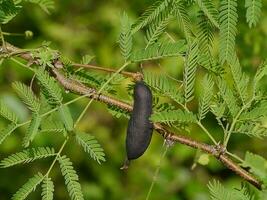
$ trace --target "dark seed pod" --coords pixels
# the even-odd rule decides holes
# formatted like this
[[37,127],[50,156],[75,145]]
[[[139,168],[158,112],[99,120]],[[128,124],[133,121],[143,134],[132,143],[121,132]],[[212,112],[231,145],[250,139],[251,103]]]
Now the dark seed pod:
[[153,124],[149,119],[152,113],[152,94],[148,86],[147,87],[143,81],[139,81],[135,83],[134,92],[134,101],[133,110],[128,124],[126,142],[127,159],[123,168],[127,168],[130,160],[136,159],[141,156],[145,152],[149,145],[151,140],[153,129]]

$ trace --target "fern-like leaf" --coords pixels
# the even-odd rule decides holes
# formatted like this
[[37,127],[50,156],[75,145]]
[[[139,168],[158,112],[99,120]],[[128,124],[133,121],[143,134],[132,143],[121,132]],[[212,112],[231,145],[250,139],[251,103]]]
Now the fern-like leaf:
[[266,159],[265,159],[259,155],[251,153],[252,152],[246,152],[245,158],[243,163],[242,164],[243,167],[249,167],[251,172],[255,174],[257,176],[262,179],[267,177],[266,164]]
[[146,48],[151,45],[157,42],[161,34],[163,33],[167,26],[170,22],[172,18],[172,17],[169,12],[165,15],[166,14],[160,14],[156,20],[149,26],[146,32],[146,37],[147,43]]
[[234,85],[237,92],[240,98],[243,103],[243,105],[245,105],[247,101],[248,96],[248,92],[247,90],[249,79],[242,71],[239,61],[237,57],[234,57],[234,59],[230,61],[230,67],[232,76],[234,81]]
[[199,107],[198,116],[199,120],[200,120],[204,119],[206,115],[209,111],[209,108],[213,94],[213,89],[214,83],[211,76],[207,75],[204,76],[202,83],[202,90],[200,103]]
[[29,126],[27,130],[27,132],[24,138],[22,143],[23,147],[28,147],[30,143],[31,142],[32,142],[37,134],[41,123],[41,119],[42,119],[40,115],[37,113],[33,113],[32,116],[32,118]]
[[146,71],[144,73],[144,79],[147,84],[158,92],[158,93],[164,95],[162,96],[167,96],[179,104],[183,103],[184,100],[178,85],[173,81],[168,78],[164,75],[158,75],[154,73]]
[[191,112],[185,112],[179,109],[180,110],[175,110],[165,111],[157,113],[152,114],[150,118],[153,122],[159,122],[169,124],[176,123],[174,122],[181,123],[195,123],[197,120],[195,115]]
[[16,114],[9,108],[8,107],[4,102],[0,100],[0,116],[1,116],[8,120],[9,121],[15,123],[13,124],[17,124],[18,120],[18,118]]
[[60,118],[62,121],[64,125],[68,131],[72,131],[74,127],[74,124],[72,116],[69,109],[66,105],[61,105],[58,109]]
[[62,101],[62,97],[61,90],[59,86],[55,81],[55,79],[50,76],[46,71],[40,68],[37,71],[36,69],[36,74],[37,78],[42,86],[42,87],[44,94],[48,100],[50,104],[53,104],[60,105]]
[[160,14],[164,12],[168,13],[172,2],[174,0],[160,0],[162,1],[158,1],[144,12],[144,13],[133,26],[132,29],[132,34],[136,33],[138,31],[157,18]]
[[40,6],[45,12],[49,13],[49,11],[54,9],[54,0],[25,0],[23,1],[28,1],[32,3],[34,3]]
[[0,131],[0,145],[17,127],[17,125],[12,123],[10,124],[5,128]]
[[232,117],[235,117],[238,112],[239,112],[240,108],[234,95],[233,92],[226,82],[226,81],[222,79],[218,79],[217,87],[218,85],[220,95],[224,101],[227,106]]
[[40,147],[36,148],[32,148],[24,150],[21,152],[16,153],[11,155],[6,158],[5,158],[0,162],[0,166],[3,168],[5,168],[20,164],[33,162],[34,161],[38,159],[41,159],[54,156],[56,155],[54,150],[53,148],[45,147]]
[[219,181],[215,181],[215,180],[208,184],[209,192],[210,190],[210,195],[212,200],[251,200],[252,197],[248,194],[247,194],[242,190],[231,189],[225,188]]
[[182,29],[184,32],[185,38],[186,36],[187,41],[191,41],[192,36],[193,38],[192,28],[190,24],[191,24],[189,17],[184,4],[184,1],[176,1],[175,5],[174,3],[175,9],[174,14],[178,21],[179,25]]
[[121,53],[123,56],[125,61],[127,61],[130,57],[132,49],[132,39],[131,28],[131,24],[129,19],[126,13],[124,12],[121,18],[121,31],[119,39],[120,49],[121,49]]
[[58,159],[63,177],[64,177],[68,192],[72,200],[82,200],[84,199],[83,194],[81,189],[81,185],[80,185],[78,176],[72,165],[73,165],[69,158],[65,157],[67,156],[62,156],[58,158]]
[[34,112],[38,113],[40,109],[40,101],[36,96],[31,89],[31,88],[20,82],[16,82],[12,84],[12,85],[16,92],[23,101],[28,107],[28,108]]
[[54,185],[51,179],[52,178],[50,178],[48,176],[44,177],[44,178],[42,186],[42,190],[41,197],[42,195],[42,200],[53,200]]
[[[210,59],[210,51],[211,45],[213,41],[213,33],[211,24],[207,19],[203,12],[199,12],[198,17],[200,19],[198,23],[197,30],[198,30],[197,33],[198,42],[199,50],[201,54],[207,55],[208,59]],[[204,56],[199,56],[200,59],[200,57],[202,58]]]
[[133,52],[131,59],[132,62],[141,62],[150,60],[154,60],[163,58],[168,57],[173,57],[180,56],[184,54],[186,45],[185,44],[184,40],[180,40],[180,41],[174,43],[160,44],[157,43],[150,46],[145,49]]
[[260,18],[261,11],[262,5],[262,0],[246,0],[245,2],[245,6],[247,9],[246,14],[246,18],[250,28],[254,26],[256,26],[256,25],[258,22]]
[[37,174],[33,177],[28,180],[17,192],[13,195],[12,200],[22,200],[26,199],[29,194],[36,189],[37,186],[41,183],[43,179],[43,175],[40,173]]
[[80,144],[83,148],[85,152],[89,153],[90,156],[100,164],[105,161],[105,156],[103,148],[101,146],[95,138],[95,137],[85,133],[79,132],[77,132],[76,135],[76,140],[78,144]]
[[122,117],[122,116],[127,118],[128,120],[130,117],[130,113],[122,109],[117,107],[118,106],[108,105],[108,110],[114,117],[118,118]]
[[212,23],[212,24],[218,28],[219,28],[218,11],[215,7],[212,1],[210,0],[196,0],[197,3],[200,8],[205,14]]
[[238,18],[237,9],[237,4],[236,0],[222,0],[221,2],[219,18],[220,24],[220,33],[219,38],[220,36],[219,45],[219,52],[220,62],[223,63],[226,61],[230,61],[235,54],[235,39],[237,32],[237,22]]
[[262,125],[261,123],[257,123],[252,121],[253,122],[249,122],[237,123],[235,128],[234,133],[237,133],[244,134],[251,137],[256,137],[260,139],[267,136],[267,128],[263,126]]
[[196,42],[193,42],[190,46],[188,51],[187,53],[184,71],[183,77],[184,89],[184,93],[185,103],[189,102],[190,101],[194,98],[194,88],[196,72],[197,66],[198,52],[198,46]]
[[18,14],[21,9],[21,6],[15,5],[13,1],[14,0],[5,0],[3,1],[4,0],[0,1],[0,24],[5,24],[9,22],[11,20]]

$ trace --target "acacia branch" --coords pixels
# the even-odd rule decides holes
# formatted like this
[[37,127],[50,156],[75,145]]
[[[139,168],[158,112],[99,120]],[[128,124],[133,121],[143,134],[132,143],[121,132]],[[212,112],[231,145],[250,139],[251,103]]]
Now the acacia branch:
[[[253,185],[257,188],[261,190],[262,188],[262,183],[258,180],[250,173],[241,167],[235,162],[225,154],[225,150],[223,146],[219,146],[211,145],[197,141],[189,137],[184,136],[180,134],[172,132],[159,123],[154,123],[154,129],[168,141],[178,142],[193,148],[202,150],[202,151],[214,156],[217,159],[226,167],[234,172],[239,176]],[[76,80],[70,79],[66,77],[61,73],[60,68],[64,67],[63,63],[60,63],[58,60],[54,62],[54,67],[51,71],[57,80],[65,89],[77,94],[84,95],[88,95],[88,97],[106,104],[115,106],[126,111],[131,112],[133,108],[132,106],[122,101],[109,96],[103,94],[99,94],[97,90],[93,88],[88,87],[81,83]],[[34,63],[38,65],[38,60],[32,58],[30,53],[25,52],[18,55],[21,57],[31,63]],[[8,53],[12,53],[19,52],[20,49],[9,44],[7,46]]]

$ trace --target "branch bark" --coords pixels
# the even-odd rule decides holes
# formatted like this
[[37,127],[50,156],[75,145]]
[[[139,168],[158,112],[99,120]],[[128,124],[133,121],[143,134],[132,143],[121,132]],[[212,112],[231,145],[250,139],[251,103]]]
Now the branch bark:
[[[239,176],[245,180],[253,185],[260,190],[262,189],[262,183],[258,180],[250,173],[241,167],[235,162],[225,154],[224,147],[220,146],[211,145],[197,141],[189,137],[187,137],[177,133],[174,133],[169,130],[163,125],[159,123],[154,123],[154,130],[162,136],[167,140],[180,143],[188,146],[193,148],[202,150],[202,151],[212,155],[222,163],[226,167],[234,172]],[[90,88],[81,83],[76,80],[73,80],[66,77],[60,72],[60,68],[64,67],[63,63],[58,62],[60,61],[55,61],[54,67],[51,71],[57,80],[65,89],[77,94],[82,95],[88,95],[88,97],[106,104],[115,106],[124,110],[131,112],[133,108],[132,106],[124,102],[109,96],[103,94],[99,94],[97,90],[93,88]],[[38,61],[33,59],[29,52],[25,52],[21,53],[18,53],[18,56],[30,62],[38,65]],[[23,52],[18,48],[7,43],[6,47],[8,52],[6,52],[7,54],[16,55],[16,52]],[[133,72],[127,75],[134,77]],[[112,72],[114,71],[106,70]]]

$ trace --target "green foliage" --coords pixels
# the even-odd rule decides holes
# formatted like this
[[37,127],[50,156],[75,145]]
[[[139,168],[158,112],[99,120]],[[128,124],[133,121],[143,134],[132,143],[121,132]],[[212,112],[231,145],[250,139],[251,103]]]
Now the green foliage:
[[220,36],[219,43],[220,47],[219,52],[220,62],[223,63],[226,61],[230,61],[235,54],[235,39],[237,32],[237,22],[238,18],[237,9],[237,4],[236,0],[222,0],[221,2],[219,18],[220,26]]
[[[213,40],[213,30],[211,24],[207,19],[203,12],[199,12],[198,17],[199,18],[197,35],[199,50],[201,54],[201,56],[199,56],[199,59],[202,58],[202,60],[208,60],[206,61],[210,62],[210,51]],[[204,57],[207,56],[207,58]],[[209,63],[208,65],[210,65]]]
[[179,104],[180,104],[184,101],[178,84],[175,82],[171,80],[164,75],[158,75],[154,73],[146,71],[144,73],[144,79],[147,84],[155,90],[156,90],[157,93],[163,96],[165,96],[169,97],[173,100]]
[[185,44],[184,40],[180,40],[180,41],[174,43],[170,43],[162,44],[157,43],[150,46],[145,49],[139,50],[132,53],[131,60],[133,62],[141,62],[151,60],[159,59],[167,57],[174,57],[183,55],[185,50]]
[[132,49],[132,41],[131,28],[131,24],[129,19],[126,13],[124,12],[121,18],[121,34],[120,32],[119,42],[121,50],[121,54],[123,55],[125,61],[126,61],[130,58]]
[[34,113],[33,112],[32,117],[29,127],[28,126],[27,132],[24,138],[22,143],[23,147],[27,147],[31,144],[29,143],[32,142],[37,134],[38,133],[42,118],[41,117],[38,113]]
[[229,86],[225,80],[220,78],[220,80],[219,78],[217,84],[219,91],[219,95],[223,100],[227,106],[230,114],[231,114],[232,117],[235,117],[239,111],[240,110],[240,106],[239,106],[231,88]]
[[54,156],[56,155],[54,150],[53,148],[45,147],[39,147],[37,148],[32,148],[24,150],[21,152],[15,153],[2,160],[1,160],[0,164],[1,168],[5,168],[20,164],[29,163],[34,161],[38,159],[41,159],[49,157]]
[[60,118],[62,121],[65,127],[68,131],[72,131],[74,127],[74,124],[72,116],[68,107],[69,106],[63,105],[61,105],[58,109],[59,114]]
[[90,156],[92,158],[98,162],[100,164],[105,161],[105,156],[103,148],[101,146],[95,138],[95,137],[85,133],[80,132],[76,132],[76,139],[77,143],[81,145],[83,147],[84,151],[88,153]]
[[174,3],[175,9],[174,14],[178,21],[179,25],[183,31],[187,40],[187,41],[191,41],[191,37],[193,37],[192,31],[191,22],[189,18],[188,13],[187,13],[184,1],[176,1],[175,5]]
[[21,9],[21,6],[15,5],[13,0],[2,0],[0,3],[0,24],[5,24],[9,22],[11,20],[18,14]]
[[17,127],[17,125],[12,123],[10,124],[6,127],[0,131],[0,145]]
[[62,97],[61,90],[59,86],[55,81],[55,79],[48,74],[48,72],[40,68],[35,71],[37,79],[38,79],[42,87],[42,91],[48,100],[49,103],[53,105],[60,105],[62,101]]
[[42,9],[46,12],[49,13],[49,11],[54,9],[54,1],[52,0],[19,0],[17,1],[21,1],[33,3],[39,5],[41,8]]
[[197,65],[198,55],[199,51],[198,50],[198,46],[196,42],[193,42],[189,47],[186,57],[185,65],[183,77],[184,91],[184,95],[185,101],[186,103],[191,101],[194,97],[194,88],[195,80]]
[[258,155],[248,152],[246,152],[245,159],[243,163],[242,164],[243,167],[249,167],[251,172],[256,175],[256,176],[262,180],[264,180],[266,184],[267,178],[267,161],[262,157]]
[[191,123],[195,123],[197,120],[195,115],[191,112],[189,112],[183,111],[179,109],[180,110],[175,110],[165,111],[157,113],[152,114],[151,118],[150,119],[154,122],[160,122],[165,123],[169,125],[171,125],[177,123],[182,124]]
[[149,25],[146,31],[146,37],[147,43],[146,48],[151,45],[157,42],[161,34],[163,33],[167,26],[169,24],[173,17],[169,14],[171,13],[167,13],[165,14],[160,14],[151,25]]
[[258,22],[260,18],[261,11],[262,5],[262,0],[245,0],[245,7],[247,8],[246,17],[248,23],[250,28],[254,26],[256,26],[256,25]]
[[16,114],[9,108],[8,107],[4,102],[0,100],[0,116],[4,117],[6,119],[11,122],[15,124],[17,124],[18,120],[18,118]]
[[210,192],[211,199],[214,200],[250,200],[253,198],[248,194],[244,193],[242,190],[230,189],[223,187],[223,186],[219,181],[215,181],[214,179],[214,181],[209,183],[208,187]]
[[171,6],[173,0],[162,0],[155,2],[151,7],[147,9],[133,26],[132,29],[132,34],[136,33],[136,32],[144,27],[149,24],[159,16],[160,14],[165,12],[168,13]]
[[78,182],[79,180],[78,176],[72,165],[72,163],[69,158],[68,158],[65,156],[60,156],[59,158],[58,156],[59,165],[60,163],[61,172],[64,177],[68,192],[72,200],[82,200],[84,199],[80,183]]
[[108,105],[108,110],[114,117],[118,118],[125,117],[129,119],[130,117],[130,113],[124,110],[112,105]]
[[31,89],[31,88],[20,82],[14,82],[12,85],[14,89],[19,96],[22,100],[28,107],[28,108],[34,112],[38,113],[40,109],[40,101],[36,96]]
[[26,199],[29,194],[36,189],[37,186],[41,183],[43,179],[43,175],[40,173],[37,174],[28,180],[17,192],[13,195],[12,200],[22,200]]
[[247,89],[249,81],[249,79],[242,71],[239,61],[237,57],[235,57],[230,63],[230,67],[232,76],[234,81],[234,85],[237,92],[244,106],[247,103],[248,99],[248,93]]
[[208,18],[212,24],[218,28],[219,28],[218,11],[213,4],[214,3],[210,0],[196,0],[197,3],[200,8]]
[[210,106],[213,94],[213,89],[214,83],[211,76],[207,75],[206,74],[202,81],[202,85],[200,103],[199,107],[198,116],[199,120],[200,120],[204,119],[206,115],[209,111],[209,106]]
[[45,176],[43,182],[42,186],[42,190],[41,197],[42,195],[42,200],[53,200],[54,185],[51,179],[52,178],[50,178],[47,176]]

